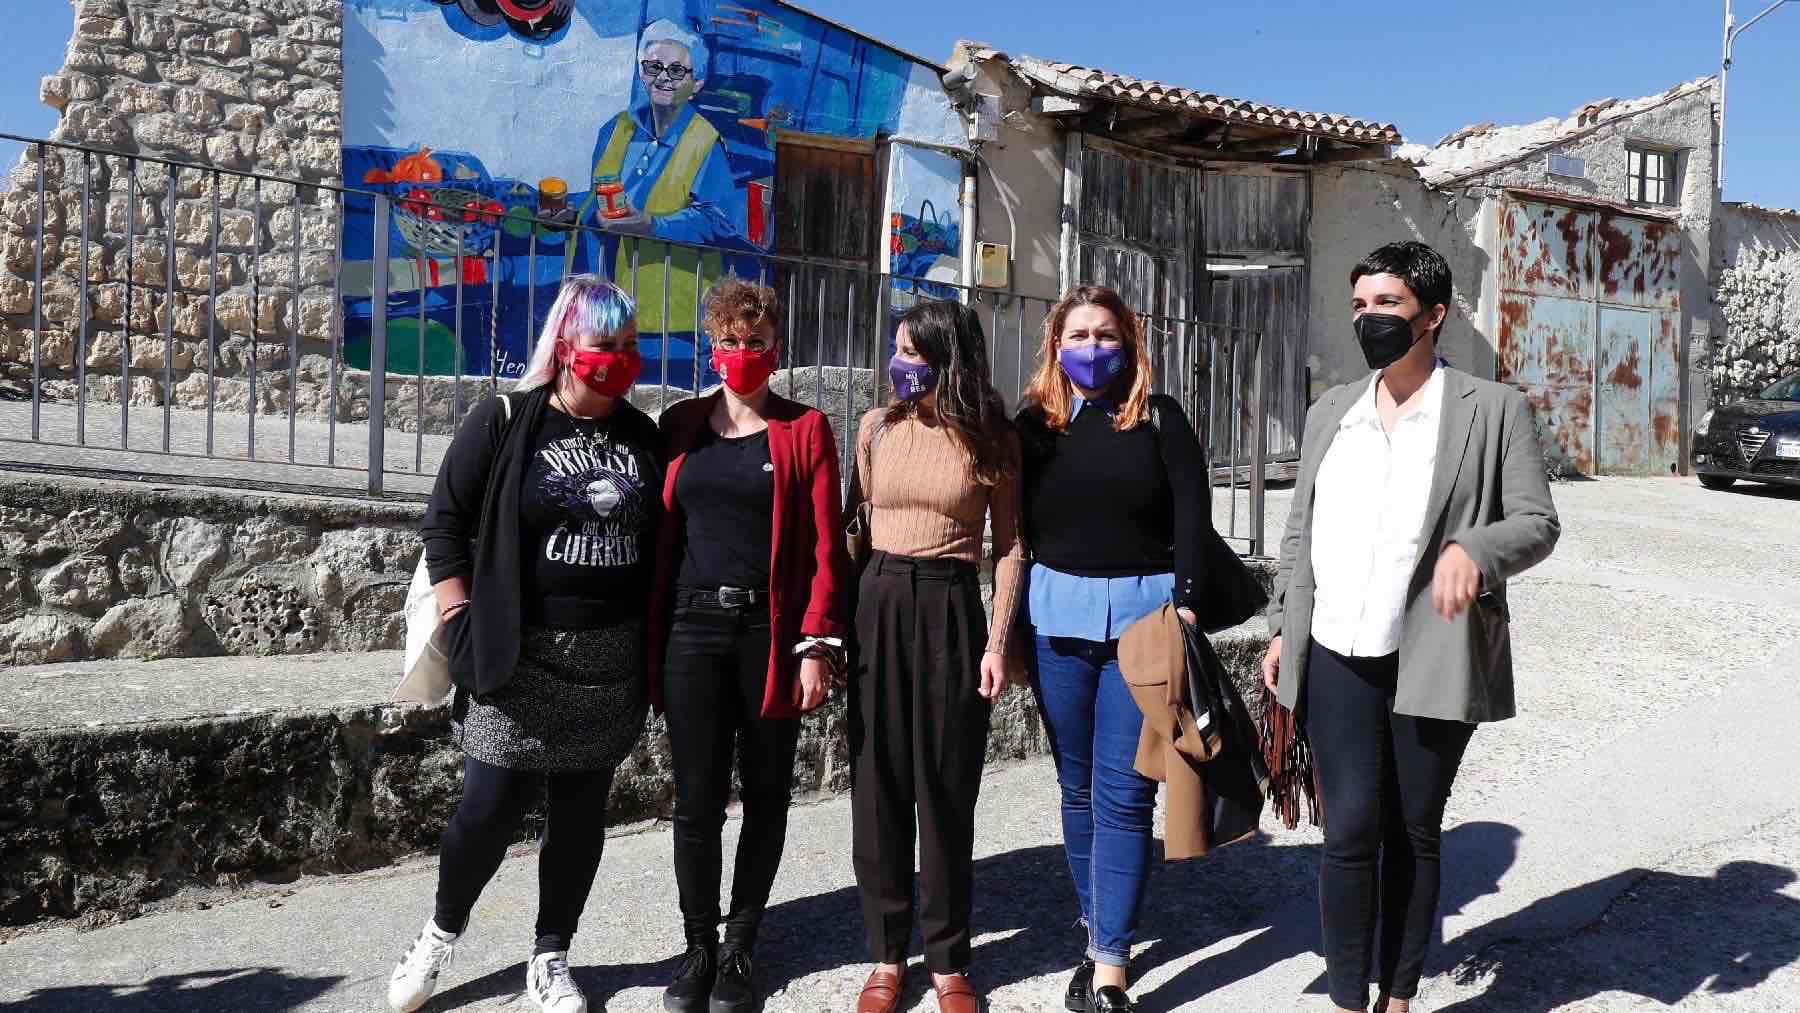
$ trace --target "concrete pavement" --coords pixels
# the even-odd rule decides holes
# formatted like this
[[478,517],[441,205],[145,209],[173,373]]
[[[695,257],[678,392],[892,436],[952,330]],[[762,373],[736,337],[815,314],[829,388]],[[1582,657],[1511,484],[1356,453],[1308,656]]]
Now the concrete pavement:
[[[1451,803],[1445,847],[1444,936],[1416,1010],[1496,1011],[1680,1009],[1767,1013],[1800,1009],[1800,738],[1790,730],[1799,708],[1800,496],[1704,492],[1690,482],[1621,480],[1558,486],[1567,535],[1556,557],[1513,588],[1521,717],[1478,731]],[[230,898],[199,894],[173,909],[89,933],[60,925],[0,944],[0,1011],[378,1010],[388,969],[429,911],[435,864],[424,858],[372,874],[303,881]],[[1316,833],[1272,828],[1267,836],[1190,864],[1159,865],[1143,918],[1136,993],[1144,1011],[1326,1009],[1316,945]],[[1041,761],[991,772],[984,785],[979,822],[976,974],[997,1011],[1054,1011],[1081,944],[1059,844],[1053,771]],[[849,805],[835,800],[797,808],[759,963],[770,1011],[848,1011],[866,969],[848,857]],[[573,956],[595,1010],[654,1011],[679,943],[667,832],[651,826],[614,835]],[[535,896],[534,861],[524,853],[508,861],[483,900],[433,1010],[518,1010]],[[935,1008],[918,974],[904,1008]]]

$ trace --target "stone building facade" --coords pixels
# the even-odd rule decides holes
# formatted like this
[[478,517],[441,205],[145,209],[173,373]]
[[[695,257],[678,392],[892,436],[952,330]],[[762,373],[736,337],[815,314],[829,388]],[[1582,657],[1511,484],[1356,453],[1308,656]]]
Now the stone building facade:
[[[317,410],[331,344],[334,194],[341,172],[342,4],[337,0],[197,0],[145,5],[119,0],[75,0],[75,28],[62,69],[42,82],[42,100],[62,113],[51,140],[134,155],[137,159],[29,149],[0,205],[5,235],[0,274],[0,361],[12,376],[29,375],[35,345],[50,396],[72,396],[75,379],[85,370],[90,399],[116,401],[127,368],[133,403],[162,404],[164,369],[174,382],[169,398],[180,406],[204,404],[209,366],[218,376],[216,402],[223,410],[247,410],[252,360],[262,376],[255,399],[263,412],[285,408],[290,363],[309,390],[302,408]],[[34,301],[40,186],[44,190],[41,305]],[[303,185],[263,183],[216,168],[294,180]],[[88,318],[82,334],[83,273]],[[84,191],[88,241],[83,251]]]

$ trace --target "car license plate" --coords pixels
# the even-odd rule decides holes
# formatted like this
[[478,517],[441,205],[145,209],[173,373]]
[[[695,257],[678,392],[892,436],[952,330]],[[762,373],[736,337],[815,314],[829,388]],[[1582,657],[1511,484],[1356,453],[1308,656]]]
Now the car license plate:
[[1778,459],[1790,460],[1800,460],[1800,439],[1783,439],[1776,442],[1775,455]]

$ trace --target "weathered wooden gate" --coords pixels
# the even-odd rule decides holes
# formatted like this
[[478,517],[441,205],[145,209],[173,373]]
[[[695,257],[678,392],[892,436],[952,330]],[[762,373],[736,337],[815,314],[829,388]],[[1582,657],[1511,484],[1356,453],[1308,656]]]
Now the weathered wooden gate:
[[1502,205],[1497,378],[1526,392],[1564,465],[1581,474],[1656,474],[1674,470],[1680,463],[1680,368],[1679,357],[1681,232],[1675,225],[1605,210],[1509,200]]

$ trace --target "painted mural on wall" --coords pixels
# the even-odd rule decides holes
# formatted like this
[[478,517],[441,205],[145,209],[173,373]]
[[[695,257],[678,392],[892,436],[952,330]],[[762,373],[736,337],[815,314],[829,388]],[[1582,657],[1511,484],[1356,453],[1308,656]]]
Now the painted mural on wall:
[[889,174],[890,210],[887,233],[887,271],[894,276],[891,301],[895,310],[903,310],[921,298],[954,298],[960,274],[960,216],[958,200],[961,181],[961,164],[953,155],[940,151],[899,144],[892,147]]
[[[777,137],[916,138],[943,144],[960,139],[960,126],[932,69],[792,8],[757,0],[348,0],[345,23],[345,183],[392,198],[388,235],[388,369],[406,373],[427,373],[516,376],[562,276],[577,271],[604,272],[638,295],[647,377],[693,378],[698,296],[727,271],[757,277],[774,240]],[[936,183],[943,166],[918,170],[919,196],[904,195],[893,237],[909,263],[933,267],[944,249],[955,259],[955,158],[922,151],[951,165],[948,195]],[[352,365],[367,366],[373,313],[374,201],[363,197],[348,202],[345,244],[346,358]]]

